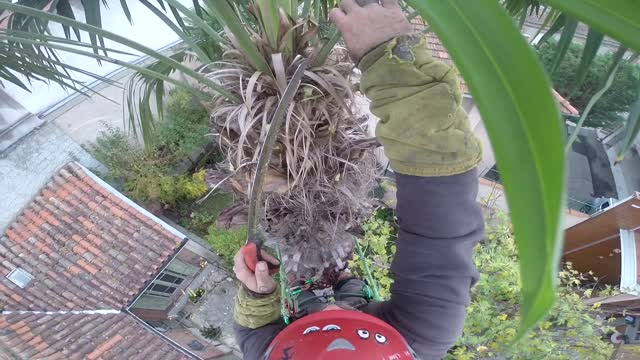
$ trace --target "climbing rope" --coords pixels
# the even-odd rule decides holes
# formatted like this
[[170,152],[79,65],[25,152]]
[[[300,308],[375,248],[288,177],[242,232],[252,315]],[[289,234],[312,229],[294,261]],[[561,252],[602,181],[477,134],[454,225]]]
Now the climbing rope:
[[337,297],[362,297],[368,300],[381,301],[383,300],[379,293],[377,283],[373,277],[367,260],[364,256],[364,252],[356,241],[356,249],[359,255],[359,259],[363,262],[363,268],[365,269],[366,283],[362,288],[361,293],[346,293],[319,295],[306,298],[298,303],[298,298],[301,293],[312,285],[318,278],[311,278],[306,280],[303,285],[291,287],[289,285],[282,261],[282,256],[279,248],[276,244],[276,256],[280,264],[278,273],[276,277],[280,284],[281,298],[281,315],[285,324],[289,324],[291,320],[298,312],[301,305],[309,301],[320,298],[333,298],[335,302]]

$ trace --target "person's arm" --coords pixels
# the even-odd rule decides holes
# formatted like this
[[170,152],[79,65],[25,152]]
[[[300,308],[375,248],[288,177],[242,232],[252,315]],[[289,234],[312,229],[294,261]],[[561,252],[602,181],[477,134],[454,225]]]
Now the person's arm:
[[280,320],[279,321],[254,329],[242,326],[235,322],[233,327],[235,340],[243,354],[243,359],[248,360],[260,360],[262,355],[265,354],[270,344],[277,335],[285,326],[284,321]]
[[444,177],[422,177],[397,174],[397,211],[400,227],[398,238],[396,242],[397,250],[391,269],[394,279],[391,291],[391,301],[371,304],[364,311],[386,321],[398,329],[423,360],[441,359],[460,336],[464,325],[465,309],[469,302],[469,293],[478,276],[472,261],[473,246],[483,237],[483,218],[475,197],[478,186],[476,172],[472,170],[462,174]]
[[[241,283],[235,298],[234,315],[234,337],[242,352],[244,360],[258,360],[266,351],[270,343],[285,326],[281,318],[280,303],[280,292],[277,285],[269,273],[267,263],[263,261],[257,263],[255,273],[248,268],[240,251],[235,255],[233,269],[236,277]],[[274,264],[278,264],[277,260],[263,251],[261,257]]]
[[364,24],[387,24],[392,29],[406,29],[408,25],[395,1],[389,0],[380,5],[370,5],[364,8],[352,7],[354,1],[331,14],[348,46],[355,46],[352,56],[360,60],[359,66],[363,72],[361,88],[371,102],[371,111],[381,119],[375,131],[397,176],[397,211],[400,227],[395,258],[391,268],[394,278],[391,301],[371,304],[364,310],[381,318],[398,329],[423,360],[441,359],[461,334],[471,287],[478,276],[472,261],[473,247],[483,237],[483,218],[476,200],[478,185],[475,167],[481,158],[480,144],[470,131],[466,114],[460,105],[462,99],[457,71],[451,66],[434,60],[426,49],[423,36],[393,33],[392,40],[369,50],[389,38],[384,28],[371,29]]

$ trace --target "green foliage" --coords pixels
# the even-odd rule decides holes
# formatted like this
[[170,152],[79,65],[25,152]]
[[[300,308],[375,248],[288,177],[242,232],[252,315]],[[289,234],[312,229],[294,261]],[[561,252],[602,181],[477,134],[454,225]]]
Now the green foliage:
[[247,238],[247,231],[246,227],[242,227],[230,229],[220,229],[215,226],[211,226],[209,229],[209,233],[206,239],[212,248],[219,256],[223,258],[230,268],[233,264],[233,259],[236,253],[244,244]]
[[635,0],[619,0],[614,2],[603,0],[590,1],[578,0],[546,0],[545,2],[555,8],[583,22],[621,42],[624,46],[640,50],[640,21],[635,17],[630,16],[630,14],[637,14],[640,9],[640,4]]
[[[609,68],[613,54],[611,53],[597,55],[587,72],[584,83],[573,93],[574,87],[583,49],[583,46],[574,42],[569,48],[565,57],[552,77],[554,87],[561,95],[570,99],[571,104],[581,112],[585,109],[590,99],[599,89],[603,79]],[[603,127],[621,124],[624,119],[624,114],[628,112],[636,97],[637,90],[640,86],[640,66],[623,60],[614,78],[613,84],[592,109],[585,122],[585,126],[596,127]],[[539,56],[547,71],[551,71],[555,52],[555,42],[549,42],[540,46],[537,50]]]
[[206,136],[209,132],[208,119],[209,118],[207,110],[190,93],[183,89],[177,89],[172,92],[167,104],[167,113],[164,121],[160,123],[155,135],[154,142],[156,149],[163,152],[165,156],[171,156],[178,161],[189,155],[203,146],[211,140]]
[[208,131],[207,123],[208,117],[206,110],[194,101],[190,95],[181,89],[172,94],[168,104],[166,121],[160,124],[153,148],[143,149],[135,146],[130,138],[118,129],[108,128],[100,135],[89,151],[110,170],[104,176],[121,187],[133,199],[141,202],[158,201],[166,206],[174,206],[178,201],[195,199],[205,194],[207,190],[204,170],[193,173],[176,176],[174,172],[175,167],[187,156],[207,143],[207,139],[205,135]]
[[188,298],[190,302],[195,304],[199,302],[202,297],[206,294],[206,291],[202,288],[198,288],[194,290],[192,290],[188,289]]
[[221,328],[211,325],[209,326],[203,327],[200,331],[201,335],[207,339],[214,340],[216,340],[221,336],[222,332]]
[[203,238],[207,237],[208,231],[210,227],[215,225],[218,215],[224,208],[232,203],[233,199],[233,194],[217,191],[208,196],[203,202],[195,204],[191,202],[182,202],[178,203],[177,210],[182,218],[179,224]]
[[172,159],[163,157],[157,153],[144,150],[137,148],[130,143],[129,138],[120,131],[112,128],[102,133],[91,150],[93,156],[109,169],[105,176],[107,180],[115,183],[124,189],[128,196],[139,202],[158,201],[165,205],[175,205],[178,199],[193,199],[205,194],[207,187],[204,180],[205,176],[204,170],[189,175],[173,176],[171,172]]
[[[497,358],[504,356],[508,359],[577,359],[604,360],[610,358],[613,348],[604,337],[611,329],[603,322],[596,319],[598,312],[599,304],[592,306],[585,305],[583,300],[596,295],[594,290],[588,287],[589,280],[596,280],[580,274],[568,264],[559,273],[559,286],[556,293],[557,301],[547,318],[539,323],[507,354],[501,353],[513,338],[518,329],[520,309],[520,281],[517,250],[510,223],[505,218],[500,214],[495,224],[487,226],[487,237],[477,248],[474,257],[474,261],[481,275],[479,281],[472,291],[472,299],[467,311],[464,333],[447,358],[453,360]],[[597,295],[612,295],[611,289],[607,289]]]
[[[549,85],[537,61],[499,2],[488,2],[457,0],[442,1],[432,0],[406,0],[424,18],[442,39],[465,78],[483,117],[500,167],[518,240],[519,255],[522,263],[523,319],[521,330],[529,329],[547,313],[553,301],[554,278],[557,272],[556,263],[562,239],[559,235],[561,212],[564,205],[564,165],[562,153],[562,128],[553,100],[548,90]],[[635,0],[606,1],[548,0],[548,4],[622,42],[636,51],[640,50],[640,22],[630,14],[637,14],[640,6]],[[173,59],[119,35],[54,14],[0,0],[0,9],[16,12],[90,32],[94,49],[96,44],[95,37],[103,37],[154,58],[182,71],[187,76],[235,101],[241,101],[206,76]],[[227,1],[209,0],[210,12],[222,7],[215,15],[223,20],[244,50],[244,56],[256,64],[256,68],[267,70],[268,66],[242,28]],[[55,39],[36,40],[32,37],[11,33],[0,38],[13,46],[3,48],[1,68],[15,69],[14,43],[42,46],[44,51],[55,49],[96,58],[94,53],[54,44]],[[115,63],[180,86],[185,84],[154,71],[102,56],[102,61]],[[34,32],[45,33],[47,26],[33,26]],[[327,7],[317,7],[315,12],[326,15]],[[34,74],[33,70],[18,67],[18,71]],[[51,64],[34,64],[45,68],[43,77]],[[96,11],[88,11],[97,20]]]
[[[474,261],[481,275],[479,281],[472,290],[471,304],[468,308],[463,335],[445,359],[450,360],[495,359],[550,359],[559,360],[588,359],[593,360],[608,359],[614,349],[604,336],[614,329],[607,327],[607,321],[597,320],[599,304],[591,306],[584,304],[583,300],[596,296],[610,296],[618,293],[610,287],[595,290],[587,285],[598,280],[587,274],[581,275],[568,264],[559,273],[559,286],[556,293],[558,300],[545,320],[539,323],[508,353],[503,352],[513,339],[519,329],[521,308],[519,304],[521,283],[517,249],[510,224],[504,214],[498,214],[496,219],[488,225],[486,238],[475,250]],[[394,241],[397,235],[397,225],[391,209],[378,209],[363,226],[365,234],[360,243],[366,250],[366,258],[372,266],[373,275],[385,297],[389,297],[389,287],[393,281],[388,270],[395,251]],[[349,263],[350,268],[357,276],[364,276],[363,260],[356,255]]]
[[352,259],[349,263],[349,267],[354,274],[366,279],[366,273],[364,261],[367,261],[373,278],[376,283],[371,285],[377,285],[380,296],[386,299],[390,297],[390,288],[393,281],[389,270],[393,256],[396,251],[396,247],[394,243],[397,236],[397,229],[396,220],[392,209],[386,208],[379,208],[373,214],[362,226],[364,233],[363,238],[357,240],[363,251],[365,260],[355,253]]

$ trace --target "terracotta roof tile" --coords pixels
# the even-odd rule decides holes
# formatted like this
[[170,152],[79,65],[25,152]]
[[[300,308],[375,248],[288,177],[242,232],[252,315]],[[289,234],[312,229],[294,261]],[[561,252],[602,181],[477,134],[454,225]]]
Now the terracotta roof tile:
[[0,340],[12,349],[20,358],[27,359],[141,359],[190,359],[187,355],[181,352],[130,316],[125,313],[103,314],[53,314],[55,315],[10,313],[11,314],[0,314]]
[[[426,35],[427,48],[431,50],[433,57],[439,60],[452,64],[454,64],[448,52],[436,34],[432,32],[428,32]],[[570,103],[554,90],[552,88],[552,93],[561,112],[566,115],[577,116],[579,115],[578,110],[573,107]],[[422,32],[425,28],[425,23],[419,18],[414,18],[411,22],[414,28],[414,30]],[[461,79],[461,87],[463,91],[468,93],[469,89],[463,79]]]
[[[4,250],[0,256],[0,272],[7,273],[19,265],[35,277],[25,289],[14,288],[4,276],[0,281],[5,286],[0,292],[9,291],[1,297],[9,299],[4,307],[5,310],[31,310],[33,302],[43,303],[59,310],[95,309],[100,304],[119,309],[123,308],[165,261],[177,248],[182,240],[164,229],[152,219],[140,213],[84,173],[82,169],[74,164],[70,164],[56,175],[7,230],[0,240],[0,249]],[[80,279],[75,285],[70,279]],[[91,277],[92,281],[83,281],[87,277]],[[42,299],[42,294],[50,294]],[[87,297],[87,292],[94,296]]]
[[[0,343],[4,343],[21,358],[74,359],[184,359],[189,358],[162,338],[125,313],[95,314],[93,310],[123,310],[158,270],[175,252],[183,240],[161,226],[154,220],[122,200],[112,189],[104,187],[75,163],[71,163],[54,176],[0,237]],[[17,266],[32,274],[33,278],[25,288],[18,287],[6,277]]]

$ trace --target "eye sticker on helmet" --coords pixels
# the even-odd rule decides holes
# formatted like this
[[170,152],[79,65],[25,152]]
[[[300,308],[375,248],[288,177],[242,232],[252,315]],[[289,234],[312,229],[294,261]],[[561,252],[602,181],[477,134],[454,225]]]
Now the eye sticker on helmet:
[[364,329],[360,329],[358,330],[357,331],[357,335],[362,339],[368,339],[370,336],[370,332]]
[[303,331],[303,335],[306,335],[315,332],[320,331],[320,328],[316,326],[312,326],[310,327],[309,327]]
[[324,326],[322,330],[326,332],[329,331],[339,331],[342,329],[338,326],[333,324],[329,324],[329,325]]
[[384,335],[377,333],[375,335],[375,340],[380,344],[384,344],[387,342],[387,338]]

